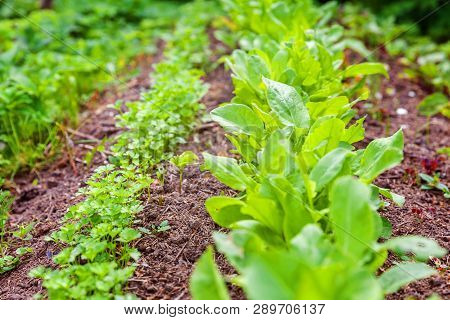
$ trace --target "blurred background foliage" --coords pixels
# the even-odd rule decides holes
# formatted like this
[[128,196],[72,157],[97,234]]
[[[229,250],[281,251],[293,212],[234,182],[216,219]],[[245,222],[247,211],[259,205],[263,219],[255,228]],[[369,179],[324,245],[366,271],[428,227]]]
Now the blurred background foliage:
[[[101,90],[106,83],[117,83],[125,68],[129,69],[132,64],[132,58],[141,54],[150,54],[156,51],[156,39],[161,37],[162,33],[172,27],[179,13],[178,7],[179,1],[135,0],[96,0],[56,0],[52,1],[38,0],[0,0],[0,176],[7,175],[12,176],[20,169],[32,169],[56,154],[61,143],[58,132],[62,127],[76,125],[80,106],[85,102],[94,90]],[[40,10],[43,6],[50,10]]]
[[[450,5],[447,0],[338,0],[342,3],[352,3],[360,5],[361,7],[370,9],[375,13],[383,17],[395,16],[395,22],[400,23],[418,23],[417,25],[422,34],[426,34],[435,40],[441,42],[449,40],[450,21]],[[423,19],[435,9],[439,9],[428,17]],[[329,1],[325,0],[319,0],[323,3]]]

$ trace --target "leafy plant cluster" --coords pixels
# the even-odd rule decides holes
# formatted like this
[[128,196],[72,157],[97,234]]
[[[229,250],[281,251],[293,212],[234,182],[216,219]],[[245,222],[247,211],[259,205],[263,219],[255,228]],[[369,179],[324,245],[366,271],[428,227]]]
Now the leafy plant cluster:
[[[217,250],[223,254],[239,274],[226,277],[230,282],[241,287],[249,299],[379,299],[412,281],[430,276],[437,271],[425,264],[430,256],[441,257],[447,252],[432,240],[416,236],[391,237],[391,225],[377,213],[377,209],[388,204],[380,199],[381,195],[399,205],[403,205],[404,197],[372,184],[376,177],[403,160],[403,135],[401,130],[390,137],[373,140],[364,150],[353,145],[364,139],[363,118],[355,119],[356,112],[351,108],[356,102],[367,97],[367,92],[360,92],[366,75],[387,73],[382,64],[366,62],[345,67],[339,45],[340,37],[333,37],[334,27],[326,22],[330,15],[330,7],[315,8],[309,1],[257,1],[223,0],[236,29],[246,29],[246,50],[235,50],[229,60],[236,95],[231,102],[212,111],[211,117],[224,128],[240,159],[216,156],[205,153],[203,169],[208,170],[221,182],[240,193],[237,197],[215,196],[206,201],[206,209],[217,224],[231,230],[228,234],[217,232],[214,237]],[[225,283],[214,262],[213,252],[210,247],[199,260],[191,279],[191,292],[195,299],[229,299]],[[388,251],[393,252],[405,260],[377,275],[387,258]],[[301,26],[297,30],[290,24],[295,20]]]
[[[4,176],[25,168],[32,168],[42,160],[54,155],[60,142],[58,138],[58,122],[75,126],[80,105],[94,89],[101,89],[102,85],[118,80],[122,70],[129,65],[130,59],[138,54],[155,51],[155,39],[160,35],[161,31],[170,27],[178,14],[176,4],[162,1],[129,0],[120,2],[112,1],[63,0],[54,2],[53,10],[41,10],[27,9],[29,1],[2,2],[0,14],[9,12],[10,19],[1,19],[0,24],[0,175]],[[36,5],[40,1],[31,1]]]
[[[9,191],[0,189],[0,275],[15,268],[20,261],[20,258],[24,255],[32,251],[32,249],[28,247],[20,247],[15,250],[15,254],[11,253],[10,244],[11,246],[11,240],[7,237],[11,235],[6,228],[6,225],[14,198]],[[12,238],[17,239],[22,242],[31,240],[32,237],[30,233],[34,227],[34,223],[30,223],[30,224],[19,226],[18,230],[12,232]],[[0,187],[3,186],[4,180],[0,179]]]
[[[13,201],[13,198],[10,193],[11,192],[0,189],[0,274],[1,274],[11,269],[15,263],[14,258],[6,254],[6,244],[5,240],[6,232],[6,223],[8,219],[10,209]],[[0,186],[4,185],[3,184],[3,180],[0,179]]]
[[31,276],[42,278],[50,299],[96,299],[131,298],[121,291],[127,280],[131,277],[140,254],[130,243],[141,236],[141,232],[148,234],[165,231],[171,228],[165,220],[158,226],[152,226],[153,231],[144,229],[138,230],[133,228],[136,214],[143,208],[142,193],[149,192],[155,165],[162,161],[169,159],[176,144],[181,142],[194,123],[196,114],[202,107],[198,101],[206,91],[206,87],[201,81],[202,72],[198,68],[207,63],[209,42],[205,28],[214,14],[214,7],[211,2],[199,1],[182,7],[183,12],[187,14],[178,21],[173,35],[165,35],[168,40],[164,53],[164,60],[156,65],[152,78],[154,82],[152,88],[143,94],[139,101],[127,103],[128,111],[117,116],[118,126],[126,129],[118,138],[116,144],[110,149],[113,153],[109,164],[98,168],[87,182],[87,187],[81,189],[79,193],[84,196],[85,200],[70,208],[65,217],[65,222],[60,229],[49,237],[64,248],[53,259],[59,268],[54,270],[41,267],[31,271]]
[[0,3],[0,18],[4,19],[6,18],[10,19],[11,18],[17,18],[21,16],[19,15],[24,15],[28,14],[32,11],[39,9],[39,1],[31,0],[19,0],[21,1],[13,0],[5,0]]

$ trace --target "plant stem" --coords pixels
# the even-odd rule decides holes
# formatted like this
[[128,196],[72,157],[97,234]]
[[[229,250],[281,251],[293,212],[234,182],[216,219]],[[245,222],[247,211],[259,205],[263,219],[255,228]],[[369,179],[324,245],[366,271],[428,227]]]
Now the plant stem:
[[183,172],[184,171],[180,170],[179,183],[179,192],[181,195],[182,191],[182,186],[183,176]]
[[426,144],[429,145],[430,143],[429,138],[430,140],[430,116],[427,116],[426,125]]

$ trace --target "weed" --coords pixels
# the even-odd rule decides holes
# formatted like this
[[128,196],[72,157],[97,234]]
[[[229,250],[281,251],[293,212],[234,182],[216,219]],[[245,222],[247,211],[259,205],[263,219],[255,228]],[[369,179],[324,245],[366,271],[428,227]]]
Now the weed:
[[429,190],[436,189],[442,191],[445,198],[450,198],[450,192],[448,187],[440,181],[440,178],[439,173],[436,173],[432,176],[429,175],[424,173],[419,173],[419,176],[425,183],[422,184],[421,187],[422,190]]

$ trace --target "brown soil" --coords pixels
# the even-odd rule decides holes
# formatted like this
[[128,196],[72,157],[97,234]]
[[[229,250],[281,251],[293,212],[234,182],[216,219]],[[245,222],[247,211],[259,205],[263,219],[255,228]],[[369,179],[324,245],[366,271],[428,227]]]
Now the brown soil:
[[[126,101],[131,101],[139,99],[140,93],[149,87],[150,83],[149,74],[151,70],[152,63],[160,59],[160,53],[153,57],[141,56],[136,59],[135,64],[140,70],[140,74],[121,86],[124,88],[112,87],[100,93],[96,92],[86,104],[84,112],[80,116],[81,120],[78,129],[67,132],[66,144],[62,157],[41,171],[16,177],[11,188],[15,198],[7,229],[14,230],[21,224],[36,223],[31,233],[33,237],[31,241],[22,241],[12,238],[7,239],[10,243],[9,252],[13,253],[18,247],[23,246],[31,247],[34,251],[22,257],[20,263],[15,269],[0,276],[0,299],[31,299],[35,294],[43,292],[40,279],[30,279],[27,275],[30,270],[38,266],[52,266],[52,256],[60,250],[52,243],[44,239],[59,227],[61,218],[70,206],[79,202],[82,198],[75,196],[78,190],[84,183],[96,167],[106,163],[108,151],[96,154],[89,166],[84,163],[85,155],[104,138],[110,137],[118,132],[114,120],[117,111],[107,106],[119,99]],[[159,52],[163,52],[161,43]],[[71,146],[68,150],[67,145]]]
[[[442,182],[448,186],[450,181],[449,176],[450,163],[447,157],[437,154],[436,149],[450,146],[450,131],[449,120],[440,114],[431,118],[429,136],[427,140],[426,123],[426,118],[418,114],[416,107],[424,97],[433,92],[419,81],[415,82],[407,79],[401,79],[402,67],[398,60],[382,53],[380,59],[390,66],[390,80],[382,81],[380,99],[374,101],[374,108],[380,110],[382,121],[375,120],[373,116],[369,116],[366,122],[366,143],[375,138],[390,135],[402,127],[405,136],[404,161],[398,166],[379,177],[375,182],[379,186],[389,188],[394,192],[402,195],[407,199],[405,204],[401,209],[393,204],[380,213],[393,224],[393,236],[408,235],[421,235],[434,239],[442,246],[450,251],[450,229],[449,200],[444,197],[442,192],[438,190],[420,190],[419,172],[431,174],[432,169],[428,163],[434,160],[437,165],[436,171],[440,173]],[[450,254],[441,259],[433,259],[429,264],[440,270],[439,274],[424,280],[413,283],[396,293],[389,296],[390,299],[425,299],[434,293],[445,299],[450,299]],[[398,108],[406,109],[407,115],[398,115]],[[386,267],[398,259],[390,257]],[[391,94],[386,93],[393,90]]]

